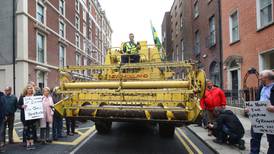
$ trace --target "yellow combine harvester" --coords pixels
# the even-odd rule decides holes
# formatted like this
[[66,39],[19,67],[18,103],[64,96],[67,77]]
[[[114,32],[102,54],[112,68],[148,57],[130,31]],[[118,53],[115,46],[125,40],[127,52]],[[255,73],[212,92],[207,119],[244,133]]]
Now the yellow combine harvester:
[[[121,64],[122,48],[109,49],[106,56],[104,65],[80,66],[70,66],[60,69],[60,87],[58,92],[63,95],[63,99],[55,105],[55,109],[62,115],[66,117],[81,118],[90,119],[95,122],[96,129],[100,133],[109,133],[113,121],[130,122],[146,122],[159,125],[159,132],[161,136],[173,136],[175,127],[187,124],[194,123],[200,114],[200,110],[199,99],[203,96],[205,89],[205,75],[204,71],[198,69],[196,64],[190,61],[173,62],[169,62],[161,60],[161,54],[155,46],[150,46],[144,41],[140,43],[141,49],[139,50],[140,58],[140,62],[136,63],[131,63]],[[180,74],[175,74],[175,72],[180,72]]]

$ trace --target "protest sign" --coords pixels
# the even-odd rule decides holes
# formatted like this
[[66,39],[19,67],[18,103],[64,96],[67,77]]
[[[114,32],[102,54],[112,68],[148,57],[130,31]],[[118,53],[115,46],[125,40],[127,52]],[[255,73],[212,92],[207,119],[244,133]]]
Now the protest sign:
[[43,112],[42,97],[44,96],[33,96],[29,97],[24,97],[24,105],[28,106],[25,109],[25,120],[42,119],[44,115]]
[[259,133],[274,134],[274,113],[272,113],[266,110],[267,106],[271,103],[270,102],[264,101],[249,101],[251,102],[246,102],[246,107],[249,108],[249,117],[251,121],[252,126],[255,133]]

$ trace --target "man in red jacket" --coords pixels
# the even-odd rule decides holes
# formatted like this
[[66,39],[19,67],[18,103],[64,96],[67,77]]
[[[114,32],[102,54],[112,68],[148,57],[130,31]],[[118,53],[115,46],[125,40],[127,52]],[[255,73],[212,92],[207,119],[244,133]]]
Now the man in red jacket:
[[[202,109],[205,111],[205,115],[208,121],[208,123],[212,123],[214,119],[213,112],[214,108],[216,107],[220,107],[225,108],[226,104],[226,100],[225,95],[222,89],[219,88],[213,85],[212,81],[211,81],[207,79],[206,84],[207,82],[207,88],[204,96],[201,100],[200,104]],[[211,131],[209,131],[208,135],[210,136],[212,135]]]

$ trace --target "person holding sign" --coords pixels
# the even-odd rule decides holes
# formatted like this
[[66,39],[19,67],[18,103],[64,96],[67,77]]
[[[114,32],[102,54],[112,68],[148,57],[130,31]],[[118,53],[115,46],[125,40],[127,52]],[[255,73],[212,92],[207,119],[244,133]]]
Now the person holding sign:
[[34,94],[33,88],[32,85],[27,85],[23,92],[23,93],[20,97],[18,103],[18,107],[21,111],[21,120],[23,124],[23,141],[26,140],[27,148],[27,150],[31,150],[35,149],[33,138],[34,132],[36,128],[35,129],[35,124],[36,120],[26,120],[25,117],[25,112],[28,108],[28,105],[25,105],[24,100],[24,98],[29,98],[33,96]]
[[54,113],[52,109],[53,105],[54,105],[53,100],[50,94],[50,89],[47,87],[46,86],[43,90],[43,113],[44,115],[42,119],[40,119],[40,123],[41,133],[40,135],[42,143],[44,144],[49,143],[53,140],[50,139],[50,131],[52,128],[53,119],[53,115]]
[[[262,85],[259,89],[258,94],[259,94],[257,98],[258,101],[267,101],[271,103],[267,106],[267,107],[265,112],[269,112],[274,113],[274,75],[272,71],[270,70],[265,70],[260,73],[259,80],[261,81]],[[259,154],[260,150],[260,144],[263,133],[258,133],[254,132],[253,125],[251,128],[250,153],[251,154]],[[274,134],[266,134],[269,145],[268,151],[267,154],[274,154]],[[251,111],[248,109],[245,110],[250,113]],[[274,122],[273,125],[274,127]]]

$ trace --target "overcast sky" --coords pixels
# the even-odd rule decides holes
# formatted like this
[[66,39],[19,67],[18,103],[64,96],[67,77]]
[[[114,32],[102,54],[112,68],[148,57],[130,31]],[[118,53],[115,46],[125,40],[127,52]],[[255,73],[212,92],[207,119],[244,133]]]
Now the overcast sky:
[[169,11],[172,5],[173,0],[99,0],[102,7],[102,9],[106,11],[107,18],[109,19],[111,26],[113,30],[112,41],[112,47],[119,47],[122,41],[128,41],[128,33],[135,33],[135,41],[146,40],[151,44],[153,43],[152,32],[151,33],[150,20],[151,20],[158,33],[160,40],[161,38],[161,25],[165,12]]

